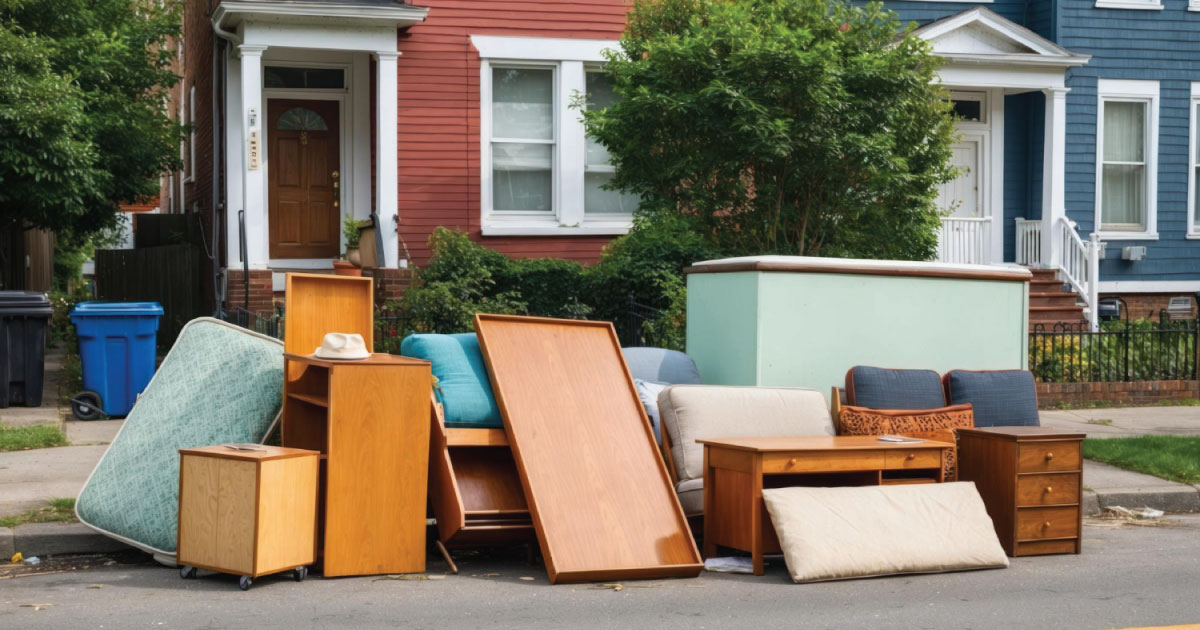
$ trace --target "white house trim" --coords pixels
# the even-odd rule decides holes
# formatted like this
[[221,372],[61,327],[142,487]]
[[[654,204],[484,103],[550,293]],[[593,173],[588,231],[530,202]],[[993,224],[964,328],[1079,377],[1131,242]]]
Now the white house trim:
[[604,40],[473,35],[469,38],[482,59],[503,59],[533,61],[550,61],[554,62],[569,61],[602,62],[607,60],[603,51],[610,49],[619,50],[618,40]]
[[226,27],[235,27],[248,19],[288,19],[292,21],[316,21],[323,22],[332,20],[351,25],[359,25],[384,22],[396,27],[418,23],[424,20],[428,12],[427,8],[398,3],[392,6],[369,5],[353,2],[320,2],[288,3],[246,0],[226,0],[217,6],[213,14],[213,22]]
[[1197,152],[1200,148],[1200,141],[1197,137],[1200,132],[1197,110],[1200,106],[1200,82],[1192,82],[1189,105],[1189,130],[1188,153],[1189,157],[1188,168],[1188,190],[1186,216],[1187,227],[1186,234],[1187,239],[1200,239],[1200,214],[1196,210],[1197,180],[1196,172],[1200,164],[1197,158]]
[[1200,291],[1200,281],[1101,281],[1098,290],[1102,293],[1192,293]]
[[[1157,202],[1159,111],[1159,82],[1154,80],[1097,79],[1096,137],[1096,162],[1094,230],[1102,240],[1157,240]],[[1102,213],[1103,135],[1104,104],[1109,101],[1140,102],[1147,103],[1144,158],[1146,180],[1145,184],[1146,206],[1145,229],[1141,231],[1124,231],[1104,230],[1102,226]]]
[[[1091,56],[1077,54],[983,7],[976,7],[961,13],[932,22],[915,30],[916,34],[933,44],[934,52],[951,62],[1050,65],[1065,67],[1084,65]],[[955,37],[956,31],[965,33],[967,29],[989,34],[996,39],[992,42],[986,42],[983,37]]]
[[1108,9],[1139,10],[1163,10],[1163,5],[1157,0],[1144,1],[1134,0],[1098,0],[1095,4],[1095,8]]

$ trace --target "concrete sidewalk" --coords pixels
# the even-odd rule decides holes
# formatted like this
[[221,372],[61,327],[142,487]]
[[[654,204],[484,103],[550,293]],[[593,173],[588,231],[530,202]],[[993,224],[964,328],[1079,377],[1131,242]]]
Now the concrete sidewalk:
[[1163,406],[1157,407],[1103,408],[1072,410],[1041,410],[1040,415],[1042,425],[1058,429],[1085,432],[1090,438],[1127,437],[1143,435],[1200,435],[1200,406]]

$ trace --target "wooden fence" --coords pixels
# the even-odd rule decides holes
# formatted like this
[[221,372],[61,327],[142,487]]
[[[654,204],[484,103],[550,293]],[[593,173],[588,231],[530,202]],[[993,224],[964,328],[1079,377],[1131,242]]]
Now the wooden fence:
[[164,309],[157,340],[160,347],[171,347],[181,329],[191,319],[207,314],[201,293],[201,251],[195,245],[169,245],[137,249],[97,250],[95,254],[96,268],[96,299],[107,301],[158,301]]

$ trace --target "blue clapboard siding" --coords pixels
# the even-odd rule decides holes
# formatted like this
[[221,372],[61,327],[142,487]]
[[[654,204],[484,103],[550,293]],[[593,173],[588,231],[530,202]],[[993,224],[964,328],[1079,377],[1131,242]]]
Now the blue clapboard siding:
[[[1200,13],[1187,11],[1187,0],[1163,0],[1163,11],[1096,9],[1093,0],[1057,0],[1057,42],[1075,52],[1093,56],[1087,65],[1069,70],[1067,119],[1066,212],[1078,224],[1080,233],[1086,235],[1094,229],[1097,179],[1096,162],[1097,78],[1158,80],[1160,93],[1157,218],[1158,241],[1111,241],[1108,245],[1108,259],[1101,263],[1102,281],[1165,280],[1200,280],[1200,241],[1185,239],[1190,212],[1188,206],[1188,163],[1190,82],[1200,80]],[[1120,260],[1120,248],[1129,245],[1144,245],[1149,249],[1145,261],[1133,263]]]
[[1005,96],[1004,151],[1004,207],[1002,227],[1004,234],[1004,261],[1011,262],[1015,260],[1015,218],[1037,219],[1041,216],[1044,108],[1044,97],[1040,92]]
[[939,19],[954,15],[979,6],[983,6],[1008,19],[1023,25],[1027,24],[1027,0],[1001,0],[993,3],[951,2],[929,2],[885,1],[884,4],[886,8],[897,13],[903,23],[916,22],[920,25]]

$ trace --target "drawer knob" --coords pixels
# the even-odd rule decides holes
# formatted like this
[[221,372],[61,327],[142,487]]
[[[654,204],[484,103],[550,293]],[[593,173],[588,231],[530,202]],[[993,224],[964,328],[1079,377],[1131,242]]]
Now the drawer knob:
[[795,466],[798,462],[797,458],[792,458],[788,460],[787,465],[788,467],[792,467]]
[[1045,529],[1050,527],[1051,526],[1051,522],[1049,521],[1047,521],[1043,523],[1043,528]]
[[911,460],[915,459],[915,454],[913,453],[908,453],[906,458],[907,460]]
[[1045,456],[1045,458],[1047,461],[1051,460],[1055,457],[1054,456],[1053,452],[1047,452]]
[[1046,494],[1047,493],[1051,493],[1053,491],[1053,487],[1052,486],[1047,486],[1045,489]]

